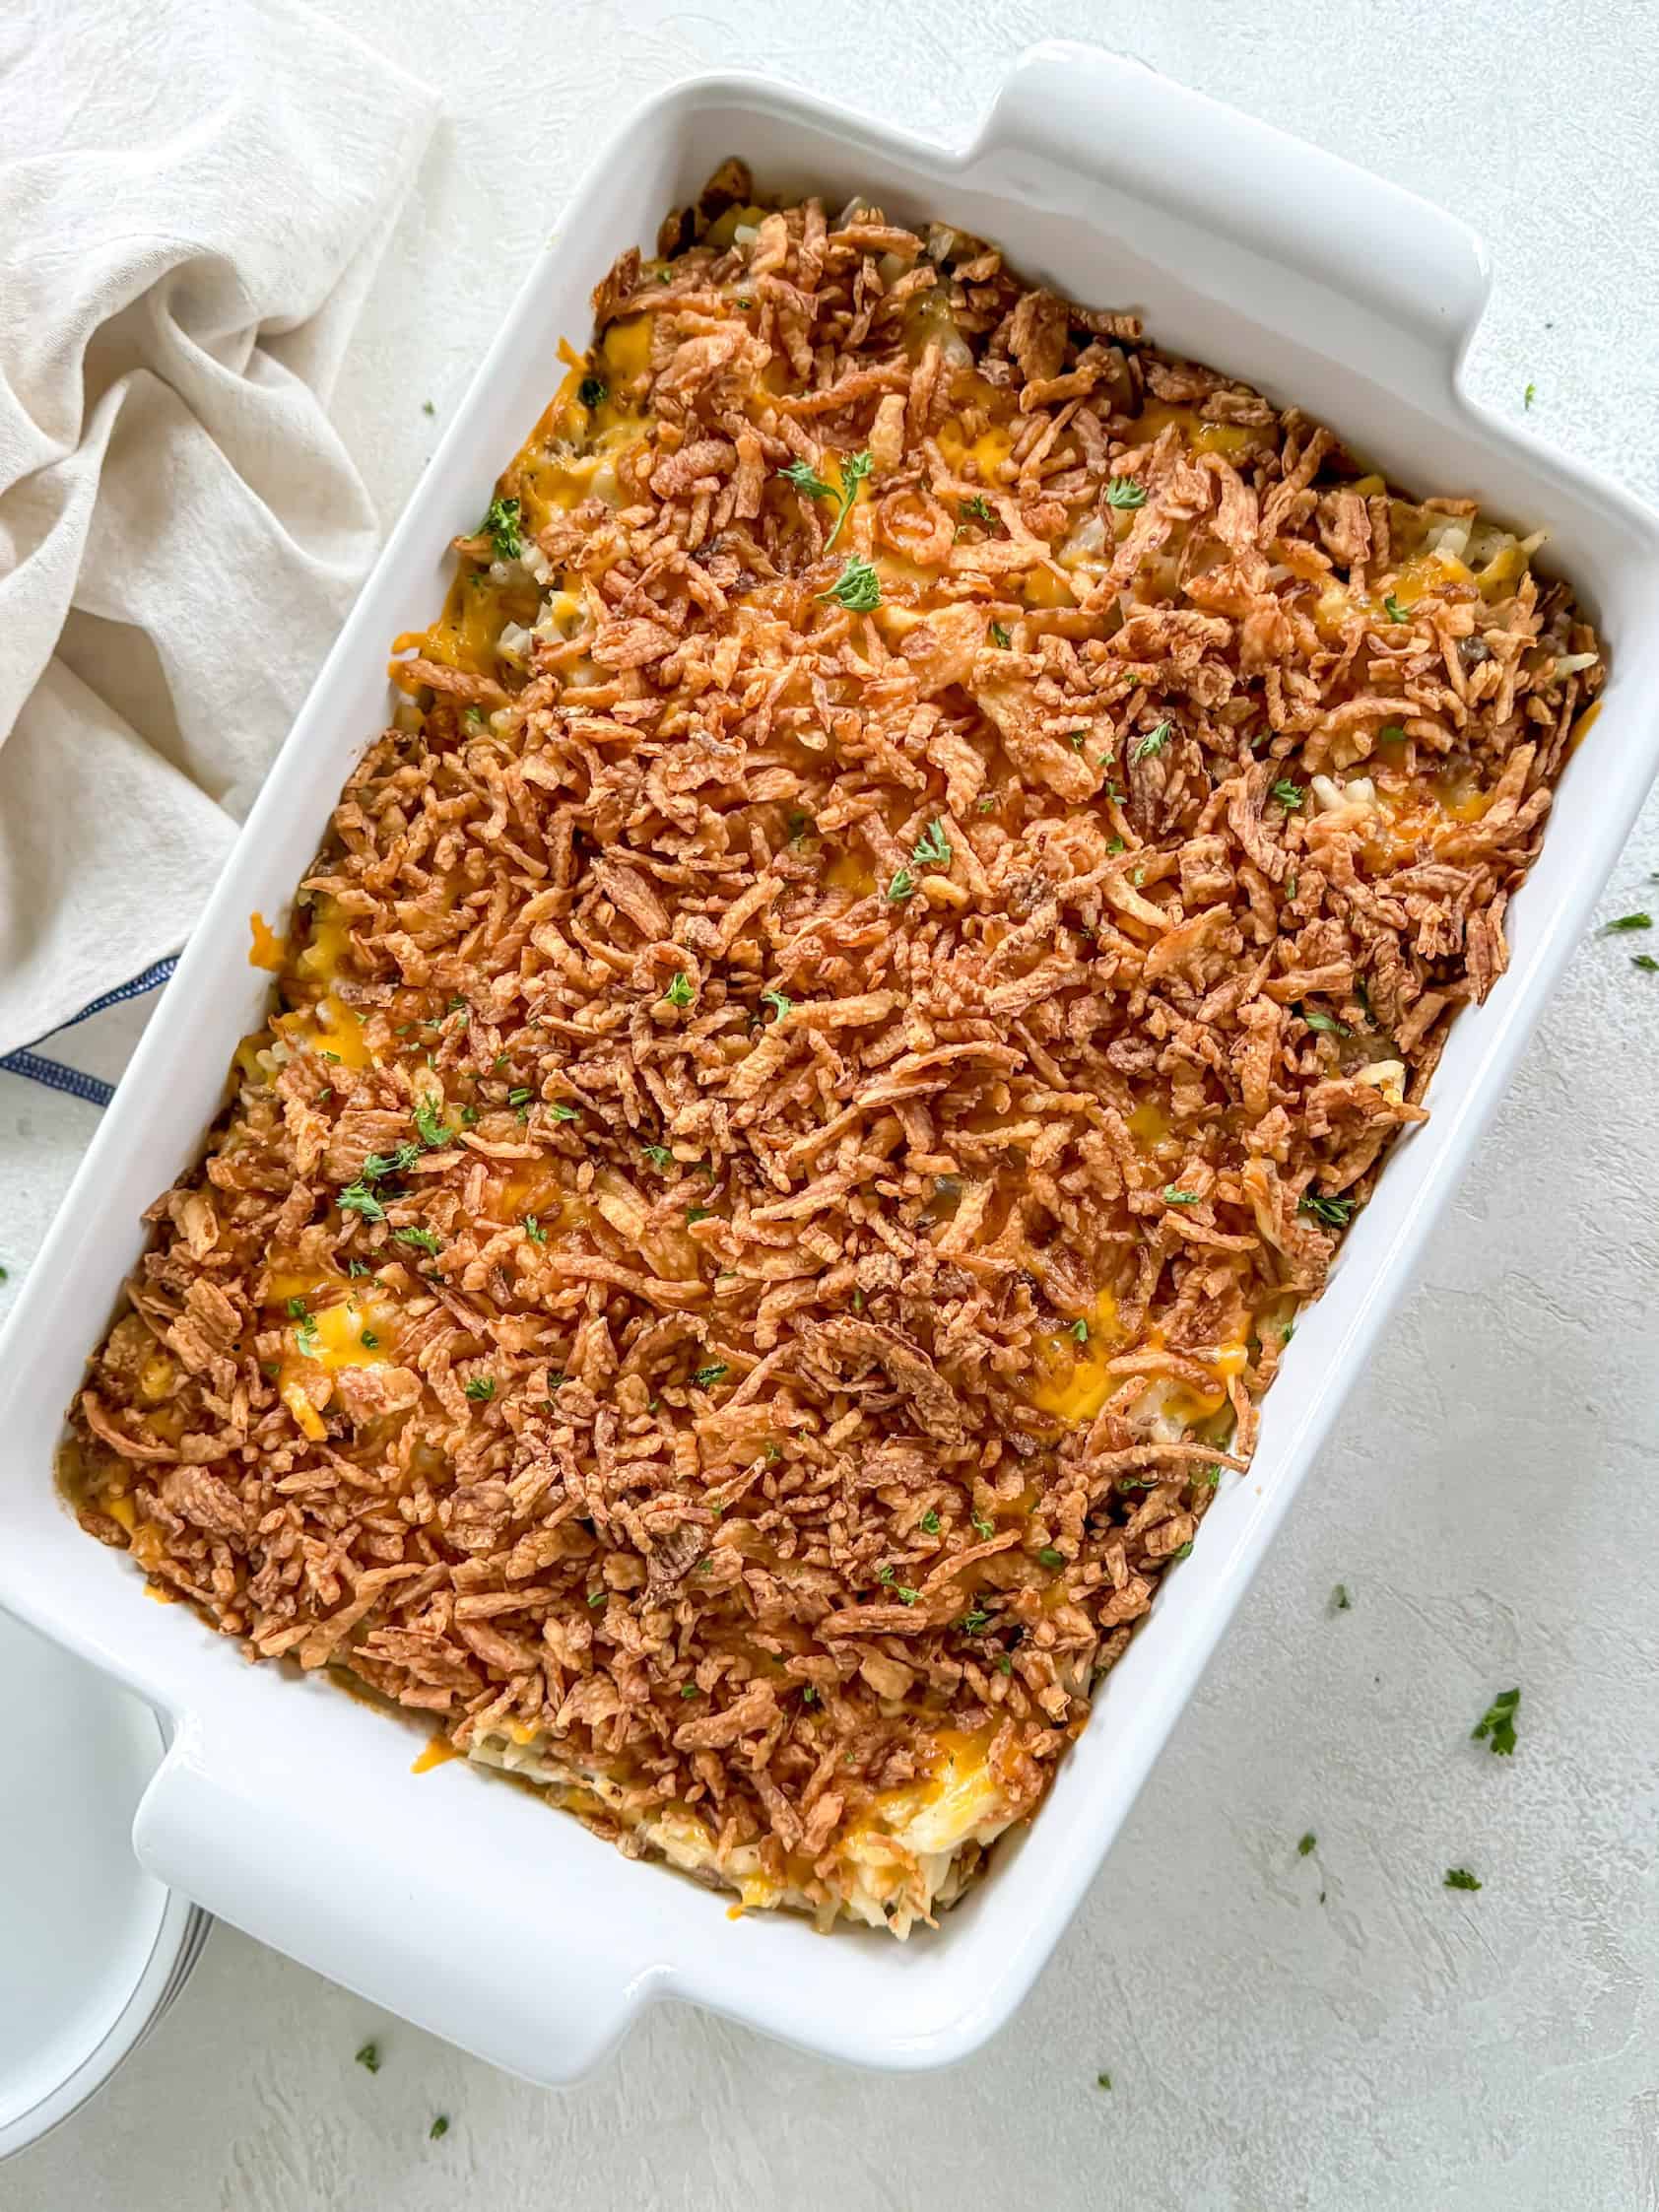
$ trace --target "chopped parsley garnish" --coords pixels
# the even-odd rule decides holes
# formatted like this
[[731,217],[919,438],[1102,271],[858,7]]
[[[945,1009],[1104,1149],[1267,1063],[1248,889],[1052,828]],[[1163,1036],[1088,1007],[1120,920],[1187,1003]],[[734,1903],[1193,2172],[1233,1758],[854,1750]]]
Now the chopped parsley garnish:
[[1651,915],[1644,911],[1637,911],[1618,917],[1603,925],[1599,933],[1603,936],[1646,930],[1653,926]]
[[1281,778],[1271,786],[1270,795],[1287,811],[1297,811],[1304,805],[1304,788],[1288,778]]
[[546,1231],[540,1226],[538,1215],[528,1214],[522,1218],[522,1226],[526,1235],[531,1241],[540,1244],[546,1242]]
[[683,971],[675,974],[663,996],[670,1004],[682,1010],[691,1005],[695,994],[690,978]]
[[422,402],[422,412],[430,418],[435,415],[435,405],[430,398]]
[[1343,1611],[1352,1609],[1352,1599],[1347,1584],[1339,1581],[1334,1587],[1331,1600],[1332,1611]]
[[761,995],[763,1004],[771,1007],[776,1018],[780,1020],[791,1011],[794,1002],[781,990],[774,987],[763,990]]
[[1085,1345],[1088,1341],[1090,1333],[1088,1319],[1081,1317],[1069,1325],[1068,1332],[1079,1346]]
[[706,1389],[721,1380],[730,1371],[726,1363],[716,1363],[697,1370],[692,1378],[696,1386]]
[[1106,489],[1107,504],[1116,510],[1132,510],[1144,506],[1148,496],[1144,487],[1133,477],[1113,475],[1109,480]]
[[1630,957],[1632,967],[1647,972],[1659,972],[1659,959],[1647,952]]
[[1168,720],[1162,720],[1151,731],[1141,738],[1132,755],[1133,761],[1137,763],[1147,758],[1156,756],[1163,752],[1171,735],[1172,725]]
[[447,2116],[441,2113],[433,2117],[429,2130],[429,2140],[440,2140],[448,2131],[450,2122]]
[[1200,1194],[1171,1185],[1164,1185],[1161,1195],[1166,1205],[1191,1205],[1199,1202]]
[[673,1164],[673,1156],[668,1146],[653,1144],[642,1147],[643,1156],[660,1172],[666,1173]]
[[404,1243],[423,1250],[435,1257],[440,1249],[439,1240],[433,1232],[427,1228],[415,1227],[396,1228],[392,1233],[395,1240]]
[[1011,649],[1011,634],[1005,626],[998,622],[992,621],[989,626],[989,635],[992,644],[999,649],[1006,650]]
[[977,495],[960,503],[960,513],[962,521],[977,521],[994,528],[999,518],[983,495]]
[[1096,2086],[1103,2090],[1110,2091],[1112,2087],[1110,2072],[1102,2071],[1096,2075]]
[[1044,1547],[1036,1554],[1040,1565],[1051,1571],[1057,1571],[1065,1566],[1065,1558],[1062,1552],[1052,1547]]
[[971,1524],[976,1534],[983,1540],[989,1540],[995,1533],[995,1527],[994,1522],[974,1515]]
[[377,2073],[380,2066],[380,2056],[377,2044],[371,2041],[362,2045],[356,2054],[356,2062],[371,2074]]
[[1472,1740],[1487,1743],[1490,1751],[1496,1755],[1508,1756],[1513,1754],[1516,1742],[1514,1721],[1521,1692],[1516,1688],[1497,1695],[1471,1732]]
[[550,1114],[555,1121],[569,1122],[579,1118],[580,1108],[565,1102],[557,1102],[550,1108]]
[[948,868],[952,860],[952,849],[941,819],[934,818],[927,826],[912,851],[912,859],[916,864]]
[[1295,1010],[1306,1027],[1314,1031],[1345,1037],[1352,1035],[1351,1030],[1338,1019],[1318,1009],[1307,1009],[1299,1007]]
[[910,869],[901,867],[891,879],[885,894],[886,900],[898,904],[912,896],[917,886]]
[[683,1685],[680,1693],[683,1699],[694,1699],[700,1694],[698,1688],[694,1684]]
[[921,1518],[919,1525],[924,1532],[930,1534],[938,1533],[940,1526],[940,1519],[936,1510],[930,1508]]
[[1524,387],[1523,396],[1523,408],[1530,411],[1536,395],[1536,383],[1530,380]]
[[833,489],[814,471],[810,463],[804,460],[797,460],[777,472],[806,497],[834,497]]
[[714,1218],[712,1210],[707,1208],[699,1207],[693,1207],[688,1209],[686,1218],[689,1225],[694,1225],[705,1219]]
[[444,1148],[450,1141],[450,1132],[436,1104],[424,1098],[414,1107],[413,1118],[423,1143],[430,1149]]
[[841,464],[842,483],[839,509],[825,543],[825,551],[831,549],[850,509],[856,499],[858,486],[870,473],[873,463],[870,452],[865,450],[849,456]]
[[979,1608],[973,1608],[963,1615],[958,1625],[962,1632],[969,1636],[978,1636],[988,1627],[991,1617],[987,1611]]
[[496,498],[490,504],[482,529],[491,538],[497,558],[505,561],[518,559],[522,550],[520,530],[520,503],[518,500]]
[[479,1119],[479,1113],[477,1107],[469,1104],[461,1108],[460,1119],[464,1126],[475,1126]]
[[604,1588],[587,1593],[586,1604],[591,1608],[597,1608],[605,1602],[608,1593]]
[[816,596],[821,600],[833,600],[850,612],[863,614],[874,611],[882,602],[879,576],[871,564],[860,556],[848,556],[840,577],[829,590]]
[[1472,1892],[1482,1890],[1483,1883],[1467,1868],[1455,1867],[1447,1869],[1443,1878],[1443,1886],[1449,1889]]
[[1192,1478],[1195,1484],[1205,1487],[1218,1488],[1223,1470],[1219,1463],[1213,1463],[1198,1471]]
[[1337,1197],[1328,1197],[1312,1191],[1305,1191],[1299,1201],[1297,1211],[1311,1216],[1328,1227],[1341,1228],[1346,1227],[1355,1208],[1356,1201]]
[[1396,624],[1404,623],[1409,619],[1407,610],[1392,592],[1385,596],[1384,608],[1390,622]]
[[1377,744],[1402,743],[1406,742],[1406,734],[1402,725],[1394,722],[1385,725],[1378,731]]
[[1176,1549],[1171,1558],[1176,1561],[1184,1560],[1191,1554],[1193,1547],[1193,1540],[1189,1539]]
[[1299,1856],[1308,1856],[1315,1847],[1317,1840],[1314,1832],[1309,1831],[1304,1833],[1297,1842],[1296,1849]]
[[581,380],[578,386],[577,398],[583,407],[590,410],[603,404],[608,395],[608,386],[602,378],[589,374]]
[[493,1378],[483,1375],[476,1375],[469,1378],[464,1386],[464,1394],[469,1400],[479,1403],[486,1403],[493,1399],[496,1393],[496,1384]]
[[534,1095],[533,1090],[525,1085],[509,1089],[507,1096],[507,1104],[514,1108],[526,1106]]
[[339,1191],[338,1203],[341,1210],[356,1212],[367,1222],[380,1222],[386,1219],[385,1209],[365,1181],[360,1180]]
[[[858,487],[870,473],[873,463],[871,454],[866,450],[845,457],[840,463],[841,487],[838,493],[804,462],[797,462],[779,472],[797,489],[812,498],[832,497],[839,501],[838,510],[825,542],[825,551],[831,549],[856,499]],[[839,595],[848,578],[844,573],[835,594],[820,595],[826,597]],[[879,600],[879,590],[869,603],[872,608]],[[861,566],[868,570],[868,564],[849,563],[849,568]],[[843,598],[842,603],[851,606],[851,601]],[[874,584],[874,570],[868,570]]]
[[369,1154],[363,1163],[361,1176],[364,1181],[374,1181],[404,1172],[420,1158],[421,1147],[413,1142],[401,1143],[390,1155]]
[[347,1261],[347,1275],[352,1278],[362,1278],[366,1276],[369,1271],[365,1263],[354,1258]]
[[365,1328],[361,1331],[360,1342],[366,1349],[377,1349],[380,1341],[377,1334]]
[[309,1318],[309,1310],[306,1300],[300,1295],[287,1298],[285,1303],[288,1315],[296,1320]]

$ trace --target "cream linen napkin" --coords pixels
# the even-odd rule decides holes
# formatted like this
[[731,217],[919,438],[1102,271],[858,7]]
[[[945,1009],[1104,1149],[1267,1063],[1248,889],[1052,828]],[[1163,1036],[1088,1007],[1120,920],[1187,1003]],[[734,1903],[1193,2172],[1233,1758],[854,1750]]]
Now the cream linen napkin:
[[279,0],[26,0],[0,12],[0,1053],[38,1037],[182,942],[268,765],[376,551],[376,517],[325,408],[367,286],[436,118],[433,96],[318,15]]

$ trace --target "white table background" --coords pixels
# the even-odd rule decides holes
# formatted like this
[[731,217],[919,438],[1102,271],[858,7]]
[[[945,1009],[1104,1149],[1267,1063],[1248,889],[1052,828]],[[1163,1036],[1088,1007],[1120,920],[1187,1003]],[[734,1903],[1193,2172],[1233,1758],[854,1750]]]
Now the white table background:
[[[840,2072],[682,2009],[655,2011],[596,2080],[564,2096],[522,2088],[222,1927],[175,2008],[94,2106],[0,2173],[0,2212],[513,2212],[578,2201],[591,2212],[1176,2208],[1176,2212],[1659,2212],[1659,979],[1630,968],[1641,938],[1586,942],[1420,1279],[1060,1954],[1011,2030],[948,2075],[898,2081]],[[368,305],[337,413],[387,521],[405,499],[526,265],[606,131],[632,101],[686,71],[750,63],[941,135],[962,135],[1010,55],[1044,34],[1092,35],[1443,201],[1485,234],[1498,277],[1471,378],[1489,402],[1518,410],[1530,379],[1537,427],[1659,500],[1659,79],[1653,12],[1639,0],[1127,0],[1111,10],[1046,0],[329,0],[337,16],[443,90],[447,112]],[[96,1121],[93,1109],[0,1075],[0,1258],[22,1275]],[[1659,807],[1650,806],[1603,910],[1659,905]],[[1467,1740],[1490,1695],[1522,1685],[1520,1751],[1497,1762]],[[128,1009],[80,1034],[77,1058],[113,1074],[138,1024]],[[1441,1887],[1451,1864],[1480,1872],[1478,1897]],[[384,2053],[377,2077],[352,2063],[369,2034]]]

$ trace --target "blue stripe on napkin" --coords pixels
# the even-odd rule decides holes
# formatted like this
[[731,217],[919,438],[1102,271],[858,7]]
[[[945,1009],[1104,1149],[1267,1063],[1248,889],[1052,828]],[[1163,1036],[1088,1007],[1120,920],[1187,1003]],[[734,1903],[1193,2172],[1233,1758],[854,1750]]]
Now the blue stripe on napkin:
[[[114,1095],[113,1085],[42,1054],[30,1045],[0,1057],[0,1070],[20,1075],[102,1108],[107,1106]],[[166,956],[133,978],[100,994],[50,1035],[55,1036],[113,1006],[157,989],[172,975],[178,956]]]

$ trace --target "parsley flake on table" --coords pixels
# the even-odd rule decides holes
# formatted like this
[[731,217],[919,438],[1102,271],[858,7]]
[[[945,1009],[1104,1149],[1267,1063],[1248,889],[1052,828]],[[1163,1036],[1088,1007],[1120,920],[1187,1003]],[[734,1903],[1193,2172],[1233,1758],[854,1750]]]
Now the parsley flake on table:
[[1485,1743],[1493,1755],[1512,1756],[1516,1746],[1515,1718],[1521,1694],[1517,1687],[1497,1695],[1471,1731],[1472,1740]]
[[436,2141],[442,2138],[449,2130],[450,2122],[447,2116],[441,2113],[434,2116],[429,2129],[429,2139]]
[[1530,411],[1534,402],[1537,388],[1535,382],[1529,380],[1523,390],[1523,409]]
[[1334,1587],[1331,1600],[1331,1610],[1340,1612],[1352,1609],[1352,1600],[1347,1584],[1339,1581]]
[[371,2074],[377,2073],[381,2063],[378,2045],[374,2041],[364,2043],[355,2055],[355,2062],[362,2066]]
[[1647,930],[1653,926],[1651,915],[1644,911],[1637,911],[1612,919],[1603,925],[1597,934],[1604,936]]
[[1310,1854],[1316,1846],[1317,1839],[1314,1832],[1308,1830],[1299,1839],[1296,1845],[1297,1855],[1304,1857]]
[[1659,972],[1659,958],[1647,953],[1631,956],[1631,967],[1646,972]]
[[1443,1886],[1449,1889],[1473,1892],[1481,1890],[1484,1884],[1467,1868],[1454,1867],[1446,1870],[1443,1880]]

